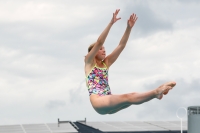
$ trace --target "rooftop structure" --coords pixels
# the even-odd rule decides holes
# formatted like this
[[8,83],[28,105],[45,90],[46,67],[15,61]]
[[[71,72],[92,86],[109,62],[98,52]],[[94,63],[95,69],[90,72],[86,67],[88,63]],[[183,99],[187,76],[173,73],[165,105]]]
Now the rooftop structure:
[[[181,129],[179,121],[132,121],[104,122],[103,121],[99,122],[86,122],[86,120],[82,121],[70,122],[72,121],[59,121],[58,119],[58,123],[31,124],[13,125],[0,125],[0,133],[180,133],[180,129]],[[187,133],[187,123],[185,120],[183,123],[183,133]]]

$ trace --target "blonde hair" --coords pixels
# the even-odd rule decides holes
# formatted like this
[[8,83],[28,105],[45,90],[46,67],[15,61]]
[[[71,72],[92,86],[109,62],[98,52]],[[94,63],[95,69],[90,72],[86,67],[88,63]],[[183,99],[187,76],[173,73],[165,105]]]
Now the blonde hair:
[[95,44],[94,42],[93,44],[91,44],[88,48],[88,53],[91,51]]

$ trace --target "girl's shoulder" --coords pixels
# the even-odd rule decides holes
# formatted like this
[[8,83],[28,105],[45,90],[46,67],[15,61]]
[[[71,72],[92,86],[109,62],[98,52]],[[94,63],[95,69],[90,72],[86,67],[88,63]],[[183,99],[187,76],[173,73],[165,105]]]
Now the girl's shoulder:
[[106,57],[103,61],[103,63],[107,66],[105,67],[109,68],[108,65],[108,61]]
[[85,56],[84,60],[85,66],[87,66],[91,67],[95,65],[95,61],[93,60],[89,62],[89,60],[88,62]]

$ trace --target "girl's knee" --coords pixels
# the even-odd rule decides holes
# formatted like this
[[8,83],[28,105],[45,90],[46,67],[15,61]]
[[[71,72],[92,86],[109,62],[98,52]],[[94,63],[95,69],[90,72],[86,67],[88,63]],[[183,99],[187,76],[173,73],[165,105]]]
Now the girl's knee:
[[130,104],[131,102],[131,95],[129,94],[123,94],[122,97],[124,100],[124,104]]

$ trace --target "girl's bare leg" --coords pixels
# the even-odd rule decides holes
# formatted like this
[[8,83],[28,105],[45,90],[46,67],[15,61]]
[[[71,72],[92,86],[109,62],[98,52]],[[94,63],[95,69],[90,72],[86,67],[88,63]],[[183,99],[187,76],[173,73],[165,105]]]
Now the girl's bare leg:
[[150,100],[154,98],[162,99],[163,95],[167,94],[169,90],[173,88],[176,84],[175,82],[169,82],[162,85],[156,89],[147,92],[139,93],[131,93],[119,95],[112,95],[100,96],[91,94],[90,99],[94,109],[100,114],[112,114],[117,112],[123,109],[128,107],[133,104],[141,104]]

